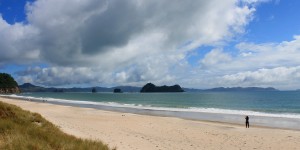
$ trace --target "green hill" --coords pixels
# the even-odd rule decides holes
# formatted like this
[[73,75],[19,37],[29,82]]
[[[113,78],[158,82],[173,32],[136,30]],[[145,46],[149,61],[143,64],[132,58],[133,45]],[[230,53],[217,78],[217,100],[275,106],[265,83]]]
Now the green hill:
[[20,93],[20,91],[17,83],[12,76],[6,73],[0,73],[0,93]]

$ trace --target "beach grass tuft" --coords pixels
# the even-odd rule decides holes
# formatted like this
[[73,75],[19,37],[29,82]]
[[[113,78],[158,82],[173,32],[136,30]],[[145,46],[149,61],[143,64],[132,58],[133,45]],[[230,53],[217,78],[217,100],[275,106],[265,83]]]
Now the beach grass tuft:
[[109,150],[109,147],[100,141],[96,141],[81,139],[64,133],[57,127],[43,118],[40,114],[28,112],[16,106],[0,102],[0,149],[13,150],[17,149],[19,150],[28,149],[37,150],[41,149],[46,150],[50,150],[54,149],[57,150],[71,149],[75,149],[82,150],[80,149],[99,150]]

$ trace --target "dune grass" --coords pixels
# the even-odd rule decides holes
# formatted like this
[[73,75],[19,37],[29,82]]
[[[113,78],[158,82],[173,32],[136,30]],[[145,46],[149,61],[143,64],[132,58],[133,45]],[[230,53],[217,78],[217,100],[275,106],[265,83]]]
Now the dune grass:
[[67,134],[61,131],[54,125],[46,120],[39,114],[23,110],[16,106],[0,102],[0,149],[13,150],[17,149],[20,150],[26,149],[35,150],[43,149],[44,150],[49,150],[53,149],[58,150],[67,150],[75,149],[82,150],[109,150],[108,146],[99,141],[83,140]]

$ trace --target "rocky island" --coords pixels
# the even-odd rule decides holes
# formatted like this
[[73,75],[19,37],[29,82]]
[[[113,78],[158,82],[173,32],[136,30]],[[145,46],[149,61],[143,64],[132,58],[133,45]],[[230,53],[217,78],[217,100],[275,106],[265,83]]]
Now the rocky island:
[[122,93],[122,90],[119,88],[115,88],[117,89],[114,89],[113,93]]
[[151,83],[147,83],[140,91],[141,93],[152,92],[184,92],[184,91],[179,85],[167,86],[166,85],[162,86],[157,86]]
[[6,73],[0,73],[0,94],[7,94],[16,93],[20,93],[20,90],[17,83],[12,76]]

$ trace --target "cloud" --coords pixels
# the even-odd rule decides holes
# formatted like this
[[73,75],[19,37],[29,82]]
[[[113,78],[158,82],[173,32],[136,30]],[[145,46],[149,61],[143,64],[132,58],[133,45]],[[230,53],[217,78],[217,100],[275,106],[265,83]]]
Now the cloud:
[[[32,68],[28,68],[27,70],[17,72],[17,74],[21,78],[17,79],[23,83],[30,81],[35,84],[50,86],[68,85],[85,84],[89,84],[93,85],[93,83],[101,83],[102,81],[97,79],[101,79],[105,78],[106,73],[101,73],[100,70],[96,70],[91,68],[83,67],[71,68],[73,67],[53,67],[45,68],[36,67]],[[96,74],[99,73],[101,74]]]
[[236,45],[237,52],[233,53],[233,50],[229,51],[232,53],[225,52],[221,50],[213,50],[206,54],[200,62],[205,65],[209,64],[210,66],[208,69],[218,68],[224,71],[229,70],[242,71],[249,70],[251,71],[256,69],[267,68],[274,68],[284,66],[296,66],[300,64],[300,60],[298,59],[300,56],[300,36],[294,36],[294,39],[290,41],[283,41],[279,43],[263,43],[259,44],[242,42]]
[[[108,71],[100,67],[49,67],[45,68],[37,67],[30,67],[26,70],[15,72],[19,76],[18,81],[22,83],[30,82],[36,84],[49,86],[72,85],[88,84],[91,85],[100,85],[104,86],[111,85],[131,85],[142,86],[145,82],[149,82],[156,81],[156,83],[161,84],[174,80],[176,76],[169,75],[170,71],[170,62],[180,62],[183,56],[177,56],[171,55],[167,56],[157,56],[163,58],[163,60],[159,59],[154,60],[150,57],[146,57],[140,60],[138,64],[131,65],[124,68],[122,67],[113,71]],[[185,66],[179,63],[177,67],[178,69]]]
[[253,54],[252,56],[240,58],[237,63],[243,62],[245,65],[246,61],[250,61],[255,62],[256,68],[268,67],[272,67],[289,66],[295,66],[299,65],[300,61],[298,58],[300,55],[300,36],[294,36],[294,39],[290,41],[284,41],[280,43],[265,43],[261,44],[245,43],[241,43],[236,46],[240,51],[241,52],[249,52]]
[[219,49],[214,49],[212,50],[207,54],[205,56],[201,61],[200,63],[201,63],[203,67],[208,67],[210,68],[212,66],[218,67],[215,65],[217,64],[229,62],[232,60],[231,56],[228,54],[221,51],[223,50]]
[[[151,51],[163,51],[174,50],[179,46],[189,41],[192,41],[190,45],[201,46],[201,44],[209,44],[221,40],[235,32],[240,32],[247,23],[249,18],[255,9],[244,6],[237,6],[235,1],[184,1],[174,1],[171,3],[165,0],[155,1],[138,1],[134,0],[122,1],[99,1],[95,0],[87,1],[74,1],[70,2],[66,0],[42,0],[27,4],[27,16],[28,24],[20,24],[8,25],[2,18],[2,24],[6,24],[7,29],[3,29],[1,33],[5,31],[9,32],[8,37],[13,36],[20,41],[20,45],[26,42],[32,46],[35,44],[40,53],[39,58],[55,65],[70,65],[93,62],[104,57],[109,53],[123,51],[132,52],[138,55],[142,52],[144,52],[137,42],[143,42],[143,47],[152,46]],[[30,47],[27,49],[15,48],[21,52],[27,52],[36,48]],[[13,39],[5,43],[17,44]],[[27,39],[36,41],[35,42],[23,40],[25,34]],[[21,34],[16,34],[17,30],[23,30]],[[138,40],[143,37],[148,40]],[[130,50],[126,50],[127,46]]]
[[223,76],[221,80],[224,84],[234,86],[263,86],[261,85],[268,86],[274,86],[286,89],[295,88],[299,87],[300,81],[299,83],[300,75],[300,66],[295,66],[297,67],[280,67],[269,69],[265,69],[265,68],[254,71],[241,72],[239,73],[228,75]]
[[[283,41],[279,43],[263,43],[259,44],[242,42],[236,45],[237,52],[234,54],[232,49],[229,53],[221,49],[214,49],[207,53],[199,63],[199,68],[195,71],[196,73],[190,77],[191,85],[203,84],[207,87],[224,86],[274,86],[283,89],[291,89],[299,87],[299,68],[300,60],[298,59],[300,56],[300,36],[294,36],[294,39],[290,41]],[[204,80],[200,78],[206,78]]]
[[39,55],[39,52],[35,44],[35,39],[37,34],[37,30],[31,26],[27,26],[21,23],[17,23],[13,25],[8,24],[2,17],[0,13],[0,36],[2,37],[0,41],[0,66],[2,63],[2,65],[8,62],[27,64],[33,61],[34,60],[38,59]]
[[[205,45],[217,46],[224,41],[229,41],[238,34],[243,34],[245,26],[252,20],[255,9],[254,4],[262,1],[226,0],[222,1],[216,0],[188,0],[184,1],[176,0],[171,2],[167,0],[154,0],[150,1],[132,0],[121,1],[117,0],[104,1],[92,0],[87,1],[49,0],[38,0],[26,5],[27,20],[23,23],[9,24],[0,17],[0,36],[7,37],[0,45],[1,58],[0,64],[17,63],[22,64],[38,63],[42,62],[50,66],[46,68],[42,68],[36,76],[25,71],[21,76],[26,76],[26,81],[31,75],[32,81],[47,85],[60,85],[89,83],[97,81],[99,83],[113,83],[136,84],[140,82],[155,81],[161,83],[174,81],[184,75],[189,67],[186,59],[187,53]],[[230,55],[224,53],[220,50],[214,50],[206,57],[219,57],[217,63],[208,58],[202,64],[213,66],[230,60]]]

